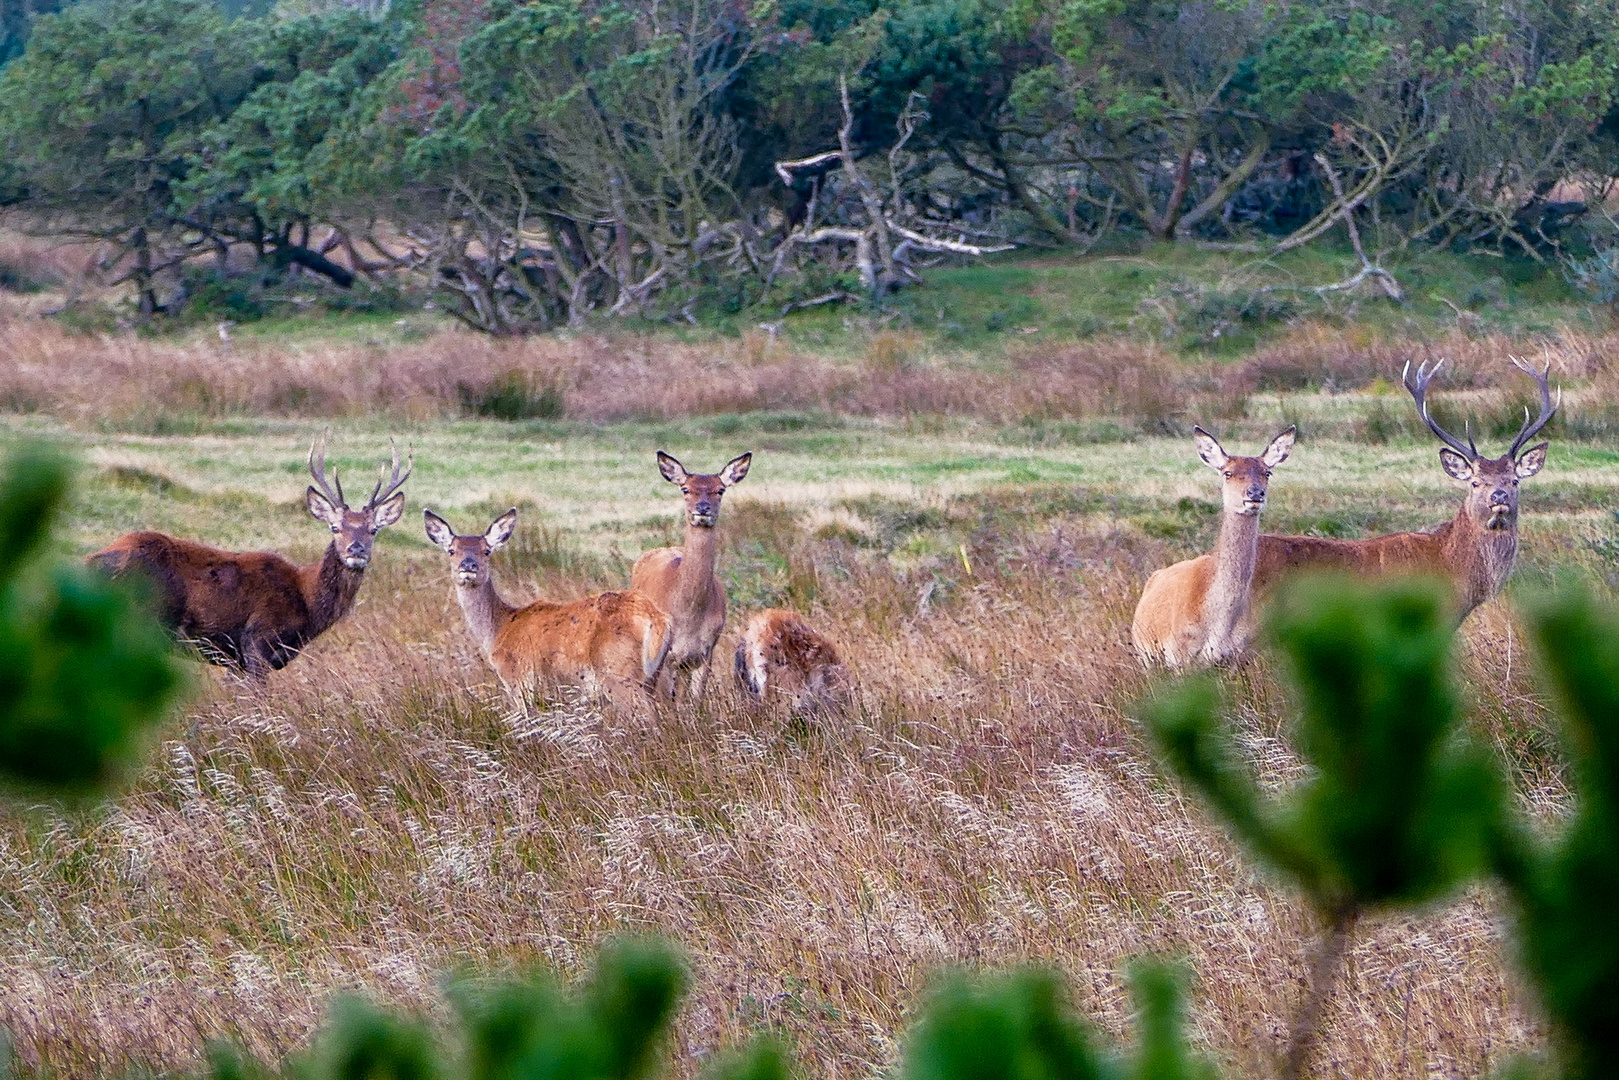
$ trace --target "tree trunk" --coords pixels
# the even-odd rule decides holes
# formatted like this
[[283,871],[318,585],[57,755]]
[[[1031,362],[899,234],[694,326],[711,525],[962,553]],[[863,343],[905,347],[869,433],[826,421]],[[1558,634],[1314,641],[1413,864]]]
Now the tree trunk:
[[131,243],[135,258],[135,266],[131,275],[137,289],[140,318],[144,321],[149,320],[157,311],[158,307],[152,283],[151,258],[149,242],[145,228],[141,227],[136,229],[131,238]]

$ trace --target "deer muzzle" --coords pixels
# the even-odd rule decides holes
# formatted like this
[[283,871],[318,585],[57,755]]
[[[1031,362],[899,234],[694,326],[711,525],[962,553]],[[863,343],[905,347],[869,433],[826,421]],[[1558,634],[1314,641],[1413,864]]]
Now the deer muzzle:
[[1511,501],[1509,493],[1502,491],[1493,492],[1489,504],[1489,516],[1486,522],[1486,529],[1501,529],[1506,527],[1515,513],[1515,509]]
[[363,570],[368,564],[371,552],[367,546],[358,542],[354,542],[347,547],[342,556],[342,560],[345,566],[353,570]]

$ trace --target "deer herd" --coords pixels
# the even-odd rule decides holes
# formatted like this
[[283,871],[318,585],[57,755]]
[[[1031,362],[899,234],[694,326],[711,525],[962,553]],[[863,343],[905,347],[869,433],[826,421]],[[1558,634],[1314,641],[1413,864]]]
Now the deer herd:
[[[1517,554],[1518,483],[1543,468],[1548,443],[1526,446],[1556,413],[1547,375],[1514,358],[1539,387],[1539,415],[1526,418],[1505,456],[1491,459],[1444,430],[1428,412],[1427,389],[1444,362],[1405,369],[1402,380],[1425,424],[1445,446],[1438,452],[1445,473],[1470,487],[1454,518],[1432,528],[1353,541],[1260,533],[1259,521],[1273,471],[1288,459],[1297,431],[1289,426],[1256,457],[1232,456],[1202,427],[1192,429],[1198,457],[1221,476],[1222,510],[1215,550],[1158,570],[1149,577],[1135,611],[1129,637],[1141,662],[1172,667],[1223,664],[1243,657],[1253,637],[1256,612],[1282,577],[1300,568],[1338,568],[1361,574],[1424,573],[1448,582],[1457,622],[1502,589]],[[627,588],[567,602],[539,600],[517,607],[503,598],[493,582],[492,557],[516,532],[518,510],[507,510],[481,533],[459,534],[440,514],[424,510],[426,538],[449,557],[451,583],[470,638],[508,691],[522,700],[535,689],[580,685],[630,709],[660,697],[694,703],[702,697],[726,618],[726,593],[717,569],[719,515],[724,494],[748,475],[752,453],[733,458],[716,474],[692,474],[673,456],[657,451],[658,472],[681,490],[684,528],[681,546],[649,550],[635,562]],[[402,467],[396,447],[364,505],[349,507],[335,468],[327,481],[325,433],[310,448],[305,508],[333,534],[320,560],[301,567],[273,552],[234,553],[151,530],[127,533],[86,561],[111,576],[142,579],[157,617],[176,637],[196,647],[202,657],[260,683],[350,612],[370,561],[377,532],[401,520],[413,458]],[[839,650],[796,612],[767,608],[746,620],[733,656],[738,688],[755,699],[777,696],[798,708],[828,706],[849,690]]]

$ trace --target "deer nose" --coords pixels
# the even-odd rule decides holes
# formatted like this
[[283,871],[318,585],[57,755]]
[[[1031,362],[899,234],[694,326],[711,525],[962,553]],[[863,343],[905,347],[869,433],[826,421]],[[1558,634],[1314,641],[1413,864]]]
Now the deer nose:
[[478,570],[478,564],[477,560],[469,557],[461,560],[457,568],[460,573],[469,574],[475,574]]
[[1247,489],[1246,500],[1253,503],[1264,503],[1266,496],[1266,489],[1263,487],[1254,486]]

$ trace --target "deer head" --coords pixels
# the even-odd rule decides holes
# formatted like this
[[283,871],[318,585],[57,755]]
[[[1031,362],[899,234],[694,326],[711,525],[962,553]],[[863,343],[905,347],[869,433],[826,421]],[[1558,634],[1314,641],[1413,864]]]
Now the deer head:
[[342,562],[351,570],[363,570],[369,563],[376,534],[380,529],[395,524],[402,516],[405,498],[401,488],[410,475],[413,465],[413,454],[409,459],[402,475],[396,445],[390,440],[392,452],[391,465],[381,466],[378,482],[364,506],[357,510],[349,508],[345,500],[336,468],[332,469],[331,482],[327,482],[325,468],[325,446],[328,432],[323,431],[312,446],[309,457],[309,470],[315,483],[306,490],[306,505],[312,516],[330,527]]
[[1447,474],[1471,485],[1463,509],[1469,518],[1487,530],[1515,529],[1519,507],[1518,488],[1520,480],[1534,475],[1543,467],[1549,443],[1543,441],[1524,451],[1524,446],[1552,419],[1561,401],[1554,405],[1549,387],[1549,367],[1538,373],[1523,359],[1514,357],[1511,362],[1537,382],[1541,398],[1539,415],[1532,420],[1526,407],[1524,422],[1506,455],[1495,459],[1484,458],[1469,435],[1466,444],[1444,430],[1431,418],[1426,401],[1427,387],[1445,361],[1440,359],[1430,370],[1425,363],[1420,364],[1413,375],[1408,361],[1401,377],[1428,428],[1447,446],[1439,451],[1441,464]]
[[514,507],[496,519],[482,535],[458,535],[444,519],[429,510],[424,510],[424,523],[429,540],[451,557],[452,574],[457,585],[468,588],[479,588],[490,580],[492,554],[509,541],[515,529],[518,511]]
[[1258,515],[1264,506],[1269,478],[1273,469],[1288,457],[1296,435],[1296,427],[1291,426],[1275,437],[1260,457],[1234,457],[1227,454],[1214,437],[1200,427],[1193,427],[1194,441],[1201,459],[1222,475],[1223,508],[1226,513],[1247,516]]
[[744,479],[751,463],[751,452],[745,453],[729,461],[718,474],[690,474],[676,458],[659,449],[657,459],[661,475],[670,482],[679,485],[684,499],[686,517],[691,526],[711,529],[717,522],[722,497],[727,489]]

